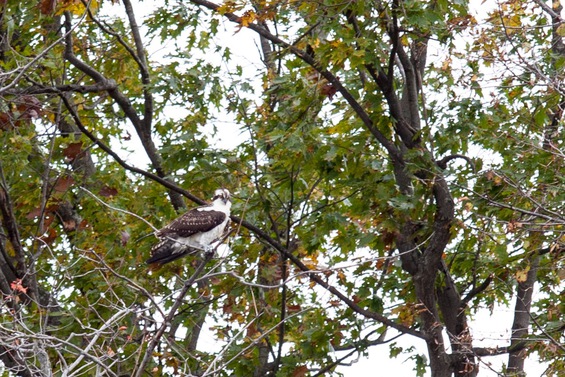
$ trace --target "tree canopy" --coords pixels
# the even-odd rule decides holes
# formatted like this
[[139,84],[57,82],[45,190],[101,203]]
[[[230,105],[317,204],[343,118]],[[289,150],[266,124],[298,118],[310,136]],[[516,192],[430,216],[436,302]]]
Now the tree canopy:
[[[379,0],[375,1],[194,0],[176,1],[41,0],[36,2],[0,1],[0,231],[0,358],[3,375],[32,376],[335,376],[359,356],[411,359],[416,375],[471,377],[482,371],[522,377],[526,359],[547,361],[546,376],[565,370],[564,242],[565,162],[563,129],[565,34],[561,3],[540,0],[458,1]],[[189,208],[206,202],[217,187],[229,188],[233,196],[231,232],[213,257],[191,256],[155,269],[144,264],[155,238],[151,234]],[[488,347],[478,346],[469,322],[478,311],[490,311],[495,321],[497,306],[511,307],[512,315],[503,317],[512,335]],[[409,338],[421,348],[399,346],[398,337]],[[495,368],[488,363],[491,357],[505,357],[504,366]]]

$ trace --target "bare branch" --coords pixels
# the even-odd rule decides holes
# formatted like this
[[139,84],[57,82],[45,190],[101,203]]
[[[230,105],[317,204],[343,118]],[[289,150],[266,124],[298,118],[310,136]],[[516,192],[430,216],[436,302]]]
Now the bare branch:
[[161,326],[153,336],[145,351],[143,358],[140,364],[136,366],[136,371],[133,373],[133,377],[141,377],[145,372],[145,368],[153,355],[154,350],[176,313],[189,289],[202,272],[205,266],[212,258],[214,253],[213,252],[205,253],[204,257],[191,276],[184,284],[176,299],[164,320]]
[[96,93],[113,90],[117,88],[117,83],[113,80],[108,80],[105,82],[97,83],[93,85],[69,84],[52,86],[34,85],[26,88],[18,89],[9,89],[5,91],[5,94],[10,95],[26,95],[49,94],[58,94],[67,92],[90,93]]

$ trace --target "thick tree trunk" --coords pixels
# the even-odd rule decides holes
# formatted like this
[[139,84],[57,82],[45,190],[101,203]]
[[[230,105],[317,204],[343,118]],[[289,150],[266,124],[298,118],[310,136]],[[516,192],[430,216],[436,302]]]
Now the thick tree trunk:
[[508,366],[507,370],[509,375],[525,376],[524,369],[524,361],[527,355],[527,351],[524,338],[528,335],[530,322],[530,310],[534,285],[537,280],[537,272],[539,264],[539,256],[536,254],[530,258],[529,270],[525,281],[518,283],[517,295],[514,313],[514,321],[512,327],[512,334],[509,357]]
[[446,265],[442,262],[442,269],[445,275],[444,281],[442,286],[437,288],[438,303],[447,332],[449,337],[452,350],[452,363],[455,377],[473,377],[477,375],[478,371],[472,345],[472,338],[468,327],[464,304],[458,291],[456,286],[452,280]]

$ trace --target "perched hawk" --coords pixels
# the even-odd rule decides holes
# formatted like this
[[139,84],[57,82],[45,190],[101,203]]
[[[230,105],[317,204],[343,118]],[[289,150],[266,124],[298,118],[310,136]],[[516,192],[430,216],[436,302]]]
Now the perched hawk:
[[208,251],[212,243],[219,239],[224,233],[227,224],[229,220],[231,204],[229,191],[225,189],[216,189],[211,205],[194,208],[188,211],[155,233],[160,240],[151,250],[151,257],[145,262],[148,264],[164,264],[170,262],[186,255],[198,252],[200,250]]

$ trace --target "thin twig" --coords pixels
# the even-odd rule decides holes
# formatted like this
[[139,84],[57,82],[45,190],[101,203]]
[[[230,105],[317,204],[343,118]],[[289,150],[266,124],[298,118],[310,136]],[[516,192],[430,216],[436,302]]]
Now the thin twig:
[[[210,376],[214,376],[219,370],[224,368],[232,362],[237,359],[243,354],[260,342],[264,338],[277,329],[282,323],[279,322],[264,332],[258,337],[253,340],[253,342],[239,352],[226,362],[220,367],[214,370],[210,371],[210,367],[206,371],[201,377]],[[286,317],[285,321],[300,315],[312,309],[305,309],[300,311]],[[246,328],[255,320],[258,318],[256,316],[250,323],[246,325]],[[222,351],[220,355],[227,350],[227,345]],[[235,338],[241,334],[244,329],[238,333]],[[213,362],[209,365],[212,366],[216,362]]]
[[174,317],[188,291],[197,278],[203,271],[205,266],[212,258],[214,254],[213,252],[205,253],[204,257],[192,275],[184,284],[178,296],[166,317],[165,317],[161,326],[154,335],[146,350],[142,361],[133,375],[135,377],[140,377],[144,372],[146,366],[153,355],[154,350],[164,333]]
[[159,230],[148,221],[146,220],[142,217],[132,212],[112,206],[106,203],[90,191],[84,187],[80,186],[79,189],[83,190],[97,201],[103,205],[115,211],[121,212],[127,214],[136,218],[142,221],[150,227],[156,232]]
[[[16,84],[24,75],[27,70],[34,64],[39,60],[45,56],[49,51],[58,45],[70,35],[81,23],[87,16],[86,10],[79,19],[77,23],[64,34],[55,41],[45,49],[34,57],[31,61],[21,68],[19,68],[20,72],[14,79],[11,83],[0,89],[0,95],[6,91],[16,85]],[[90,4],[91,0],[89,0],[88,3],[87,9]]]

